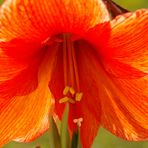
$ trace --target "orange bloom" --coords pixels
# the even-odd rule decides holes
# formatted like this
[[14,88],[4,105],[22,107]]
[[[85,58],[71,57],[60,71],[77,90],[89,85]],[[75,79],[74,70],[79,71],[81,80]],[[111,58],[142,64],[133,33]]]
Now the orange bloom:
[[69,125],[72,131],[76,129],[78,124],[81,128],[81,140],[84,148],[89,148],[100,126],[104,127],[114,134],[124,139],[131,140],[143,140],[148,139],[148,44],[148,10],[141,10],[116,17],[113,21],[109,21],[109,15],[106,8],[101,0],[10,0],[6,0],[0,10],[0,146],[12,140],[27,142],[32,140],[40,135],[49,128],[48,115],[51,112],[54,101],[54,112],[61,118],[66,103],[68,102],[70,106],[69,119]]

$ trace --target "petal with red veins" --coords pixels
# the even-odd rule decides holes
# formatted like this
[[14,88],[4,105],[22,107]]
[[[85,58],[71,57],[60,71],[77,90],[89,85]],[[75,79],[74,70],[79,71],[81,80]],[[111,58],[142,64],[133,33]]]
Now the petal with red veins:
[[148,72],[148,49],[147,45],[148,41],[148,26],[147,28],[148,20],[148,10],[146,9],[144,10],[137,10],[136,12],[132,13],[127,13],[123,15],[121,15],[115,18],[111,23],[112,30],[111,32],[109,41],[105,44],[104,45],[104,50],[103,57],[104,57],[108,59],[117,59],[119,62],[124,63],[139,70],[144,72]]
[[[88,72],[93,72],[91,75],[91,79],[95,79],[94,83],[97,84],[98,88],[94,93],[98,92],[98,100],[91,97],[91,101],[85,98],[85,105],[89,101],[88,110],[91,105],[90,112],[94,114],[98,119],[99,114],[101,117],[101,124],[111,132],[116,135],[124,139],[131,140],[146,140],[148,137],[148,92],[148,78],[146,74],[138,69],[130,66],[131,65],[121,63],[116,60],[111,61],[110,65],[111,69],[110,68],[111,73],[106,72],[105,65],[102,65],[100,59],[95,52],[92,58],[93,49],[88,55],[88,51],[85,45],[83,45],[83,48],[81,47],[79,52],[85,49],[80,55],[83,55],[83,58],[77,58],[82,60],[83,62],[84,65],[80,67],[79,73],[83,73],[84,80],[86,81],[88,76],[90,76]],[[95,106],[98,101],[101,103],[101,112],[97,112],[96,108],[93,103],[95,102]],[[85,72],[82,70],[85,68]],[[123,71],[122,68],[126,68]],[[83,79],[81,78],[81,84]],[[121,69],[119,68],[121,64]],[[91,104],[92,100],[94,102]],[[79,62],[80,65],[82,62]],[[87,59],[87,63],[85,62]],[[131,73],[134,72],[134,74]],[[91,93],[91,88],[90,91]]]
[[37,137],[47,130],[48,126],[48,114],[50,110],[49,110],[51,106],[51,95],[47,85],[45,88],[45,85],[41,83],[35,90],[27,95],[23,96],[16,96],[12,98],[8,101],[5,101],[5,107],[0,110],[0,117],[1,115],[0,122],[1,122],[0,127],[0,146],[10,141],[15,139],[18,141],[26,141],[24,142],[30,141]]
[[107,79],[108,83],[102,87],[101,99],[102,107],[102,115],[101,122],[104,127],[114,134],[124,139],[129,140],[139,141],[140,140],[144,140],[148,139],[148,87],[148,78],[146,75],[145,77],[134,79],[129,79],[113,78]]
[[[30,65],[23,71],[18,75],[12,79],[1,84],[0,85],[1,89],[0,90],[0,140],[0,146],[12,140],[28,142],[36,138],[42,134],[49,126],[48,119],[48,115],[51,111],[53,102],[52,99],[52,95],[48,87],[48,83],[50,80],[50,76],[52,71],[52,67],[48,67],[53,65],[56,50],[53,49],[55,47],[52,47],[52,53],[50,49],[46,49],[46,54],[44,54],[44,61],[43,59],[41,63],[38,62],[34,63],[30,63]],[[7,87],[1,87],[3,86],[9,86]],[[49,54],[47,53],[50,52]]]
[[0,12],[0,25],[1,29],[0,33],[1,41],[6,41],[11,40],[15,38],[25,38],[33,40],[37,39],[38,40],[47,39],[45,38],[49,37],[54,34],[58,34],[62,32],[71,32],[80,34],[80,31],[86,31],[89,29],[102,22],[109,20],[109,16],[107,10],[105,6],[101,0],[70,0],[72,1],[66,0],[43,0],[45,1],[40,0],[36,1],[37,0],[7,0],[2,6]]
[[129,13],[116,17],[112,22],[112,29],[109,41],[104,46],[104,52],[102,55],[102,60],[104,64],[104,68],[106,71],[106,80],[102,88],[101,98],[102,108],[102,113],[101,124],[107,129],[114,134],[124,139],[128,140],[132,140],[136,141],[148,139],[148,92],[148,78],[147,74],[148,70],[148,52],[147,48],[148,36],[148,30],[146,26],[148,22],[148,10],[139,10],[133,13]]

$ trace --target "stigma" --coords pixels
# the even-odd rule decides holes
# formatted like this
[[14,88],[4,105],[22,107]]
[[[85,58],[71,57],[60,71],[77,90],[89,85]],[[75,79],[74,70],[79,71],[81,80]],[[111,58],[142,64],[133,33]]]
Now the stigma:
[[83,118],[81,117],[82,118],[74,119],[73,122],[76,123],[79,128],[80,128],[83,121]]

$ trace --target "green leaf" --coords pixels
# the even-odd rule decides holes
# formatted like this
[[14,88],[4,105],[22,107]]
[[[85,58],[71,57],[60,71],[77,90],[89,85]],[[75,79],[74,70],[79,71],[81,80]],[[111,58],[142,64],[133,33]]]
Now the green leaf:
[[61,148],[60,143],[60,138],[56,123],[55,122],[53,118],[51,116],[50,119],[50,126],[49,133],[50,143],[49,144],[50,148]]
[[61,129],[61,148],[70,148],[70,138],[68,128],[68,118],[69,108],[68,103],[65,108],[65,110],[62,118]]

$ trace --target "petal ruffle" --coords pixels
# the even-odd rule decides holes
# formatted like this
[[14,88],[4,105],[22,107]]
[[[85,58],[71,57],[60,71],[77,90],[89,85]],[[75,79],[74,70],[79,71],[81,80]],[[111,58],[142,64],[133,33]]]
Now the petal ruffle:
[[109,20],[109,16],[107,12],[107,10],[105,6],[101,0],[70,0],[72,1],[64,0],[43,0],[45,1],[40,0],[36,1],[37,0],[7,0],[2,6],[0,10],[0,25],[1,29],[0,33],[1,41],[6,41],[11,40],[15,38],[23,38],[35,40],[36,39],[41,40],[51,36],[51,35],[63,32],[71,32],[80,34],[80,31],[86,31],[91,28],[98,24],[107,20]]

